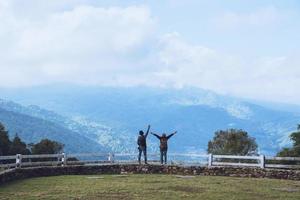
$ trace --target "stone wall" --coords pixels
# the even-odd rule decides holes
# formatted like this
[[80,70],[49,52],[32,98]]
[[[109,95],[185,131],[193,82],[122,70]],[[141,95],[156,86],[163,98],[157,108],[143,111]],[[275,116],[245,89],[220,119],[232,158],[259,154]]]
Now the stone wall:
[[188,167],[167,165],[168,166],[156,165],[145,165],[123,164],[109,164],[111,165],[87,166],[76,166],[54,167],[46,167],[24,168],[14,169],[10,170],[0,173],[0,185],[7,182],[15,180],[28,178],[35,177],[52,176],[59,175],[79,175],[114,174],[168,174],[191,175],[216,176],[248,177],[263,178],[289,179],[292,180],[300,180],[300,170],[286,170],[270,169],[231,167],[206,167],[192,166]]

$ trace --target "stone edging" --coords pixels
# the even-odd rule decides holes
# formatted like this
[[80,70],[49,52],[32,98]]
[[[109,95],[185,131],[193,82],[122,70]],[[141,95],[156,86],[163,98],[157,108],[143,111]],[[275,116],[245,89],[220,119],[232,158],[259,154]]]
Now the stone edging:
[[160,165],[147,165],[125,164],[108,164],[110,165],[86,166],[76,166],[54,167],[43,167],[27,168],[23,168],[8,170],[4,172],[0,173],[0,185],[11,181],[28,178],[37,177],[49,176],[64,175],[83,175],[106,174],[167,174],[190,175],[219,176],[245,177],[266,178],[286,179],[293,180],[300,180],[300,170],[267,169],[256,168],[252,168],[230,167],[214,167],[186,166],[176,166],[168,165],[164,166]]

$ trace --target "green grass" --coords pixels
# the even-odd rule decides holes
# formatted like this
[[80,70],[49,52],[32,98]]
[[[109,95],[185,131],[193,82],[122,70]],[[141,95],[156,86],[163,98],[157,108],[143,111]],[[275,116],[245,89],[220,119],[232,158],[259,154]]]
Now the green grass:
[[60,176],[33,178],[14,182],[0,186],[0,199],[106,199],[145,199],[149,200],[154,199],[199,199],[208,200],[243,199],[272,200],[281,199],[283,200],[294,199],[300,200],[300,181],[295,181],[268,179],[240,178],[224,177],[202,176],[183,178],[171,175],[134,175],[122,176],[112,175],[82,176]]

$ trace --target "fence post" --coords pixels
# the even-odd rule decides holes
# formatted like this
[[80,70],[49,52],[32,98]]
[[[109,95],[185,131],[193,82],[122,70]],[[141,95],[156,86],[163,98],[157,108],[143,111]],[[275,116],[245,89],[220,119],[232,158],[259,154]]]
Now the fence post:
[[109,153],[108,157],[108,161],[111,163],[115,162],[114,161],[114,154],[113,153]]
[[208,154],[208,167],[212,167],[213,165],[213,154]]
[[111,153],[109,153],[108,156],[108,160],[110,163],[111,159]]
[[67,158],[66,153],[62,153],[62,166],[66,166],[67,164]]
[[260,168],[264,169],[265,167],[265,156],[264,155],[260,155]]
[[114,153],[113,152],[111,156],[113,156],[111,158],[111,162],[114,163],[115,157]]
[[20,154],[16,154],[16,168],[20,168],[22,163],[22,155]]

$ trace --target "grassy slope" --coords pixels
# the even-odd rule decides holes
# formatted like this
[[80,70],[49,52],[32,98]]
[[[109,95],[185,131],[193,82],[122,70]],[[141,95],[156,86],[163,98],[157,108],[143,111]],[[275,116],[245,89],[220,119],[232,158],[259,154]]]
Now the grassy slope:
[[127,176],[105,175],[97,176],[66,176],[46,177],[36,178],[19,181],[14,182],[0,187],[0,199],[148,199],[201,199],[212,200],[239,199],[262,199],[266,200],[270,199],[282,199],[286,200],[291,199],[300,199],[300,182],[295,181],[264,179],[234,178],[228,177],[205,177],[201,176],[192,178],[180,178],[170,175],[131,175]]

